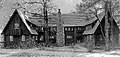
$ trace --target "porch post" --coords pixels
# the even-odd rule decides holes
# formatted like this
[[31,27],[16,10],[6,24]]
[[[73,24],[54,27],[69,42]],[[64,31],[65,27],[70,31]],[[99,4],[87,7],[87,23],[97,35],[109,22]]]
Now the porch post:
[[75,45],[77,40],[76,39],[76,27],[74,27],[74,43]]

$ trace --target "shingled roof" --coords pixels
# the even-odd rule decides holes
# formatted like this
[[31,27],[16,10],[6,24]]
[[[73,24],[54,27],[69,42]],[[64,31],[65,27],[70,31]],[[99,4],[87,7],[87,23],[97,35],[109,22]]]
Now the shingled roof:
[[[37,34],[38,36],[38,34],[35,30],[30,28],[30,27],[26,21],[27,17],[21,12],[19,10],[15,10],[12,14],[13,16],[14,12],[17,12],[18,14],[21,18],[23,22],[31,34]],[[2,32],[3,33],[7,25],[9,25],[9,21],[11,20],[9,20]],[[11,18],[10,17],[10,19],[11,19]]]
[[[84,20],[86,19],[86,16],[85,15],[75,14],[62,14],[62,19],[64,24],[62,25],[65,26],[84,26],[89,24],[95,21],[97,18],[94,18],[88,21]],[[28,17],[28,19],[25,19],[32,23],[38,26],[43,26],[44,25],[44,21],[43,18],[38,18],[40,19],[36,18]],[[47,25],[52,26],[56,26],[57,22],[56,18],[51,18],[51,20],[50,18],[48,22],[49,24]]]
[[[104,11],[100,13],[99,12],[98,17],[99,19],[93,28],[89,30],[85,30],[83,33],[83,35],[92,34],[94,34],[100,24],[100,22],[104,19],[105,13]],[[116,21],[114,19],[113,22],[117,25]]]

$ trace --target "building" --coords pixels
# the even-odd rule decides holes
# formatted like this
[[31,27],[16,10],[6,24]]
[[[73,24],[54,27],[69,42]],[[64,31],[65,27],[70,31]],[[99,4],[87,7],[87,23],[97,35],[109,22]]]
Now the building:
[[[32,46],[37,44],[40,43],[44,43],[45,41],[44,36],[45,38],[44,27],[44,21],[42,17],[43,16],[39,17],[37,15],[33,17],[27,16],[22,13],[18,10],[15,10],[9,20],[2,32],[2,35],[4,35],[4,46],[7,47],[12,47],[19,46],[20,48],[23,47],[32,47]],[[105,24],[105,12],[101,12],[103,13],[98,14],[99,20],[96,18],[91,19],[93,20],[86,21],[86,16],[77,14],[63,14],[61,15],[64,23],[63,25],[64,27],[64,31],[65,45],[70,45],[74,43],[75,44],[85,44],[87,45],[89,43],[93,45],[91,46],[103,46],[105,45],[105,41],[102,34],[102,31],[104,35],[105,33],[105,28],[104,30]],[[56,43],[56,33],[57,29],[56,24],[56,19],[53,17],[48,21],[49,25],[48,23],[49,29],[49,41],[53,42],[51,43]],[[119,43],[119,29],[114,19],[113,20],[113,36],[115,37],[111,39],[114,39],[110,41],[112,41],[112,45],[119,44],[118,41]],[[102,25],[102,30],[101,28]]]

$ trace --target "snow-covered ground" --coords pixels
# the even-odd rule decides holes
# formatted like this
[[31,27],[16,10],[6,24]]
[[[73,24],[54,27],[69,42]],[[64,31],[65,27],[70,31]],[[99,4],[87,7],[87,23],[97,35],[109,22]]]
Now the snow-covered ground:
[[66,47],[53,47],[55,48],[51,47],[52,48],[48,47],[50,48],[46,47],[40,48],[26,49],[0,49],[0,57],[120,57],[120,50],[108,51],[110,52],[101,51],[97,50],[100,52],[96,52],[96,51],[95,49],[93,53],[89,53],[88,54],[87,49],[83,48],[84,47],[75,48],[68,46],[64,46]]

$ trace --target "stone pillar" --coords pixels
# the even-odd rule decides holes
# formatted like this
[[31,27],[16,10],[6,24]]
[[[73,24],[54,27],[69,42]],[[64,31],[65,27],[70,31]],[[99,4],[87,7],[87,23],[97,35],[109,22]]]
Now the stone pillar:
[[64,46],[65,41],[64,36],[64,32],[63,21],[61,17],[61,13],[59,8],[59,11],[57,15],[57,39],[56,40],[58,41],[56,41],[59,47],[60,46]]

